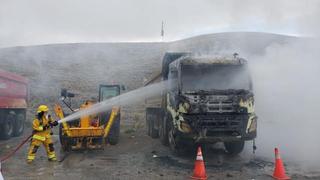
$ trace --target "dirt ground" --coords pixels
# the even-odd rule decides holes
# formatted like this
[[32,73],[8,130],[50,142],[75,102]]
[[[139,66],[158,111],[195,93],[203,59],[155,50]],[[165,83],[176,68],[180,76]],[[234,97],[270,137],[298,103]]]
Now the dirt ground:
[[[2,172],[5,180],[18,179],[66,179],[70,180],[77,179],[189,179],[192,174],[195,156],[195,152],[189,152],[182,156],[177,156],[171,153],[169,148],[161,145],[160,141],[148,137],[143,127],[140,128],[136,131],[129,131],[130,127],[123,126],[119,145],[114,146],[108,145],[102,150],[78,151],[69,153],[65,153],[60,150],[60,145],[57,134],[53,136],[55,146],[57,155],[60,162],[48,162],[44,148],[40,148],[34,163],[30,165],[26,163],[26,155],[29,144],[28,143],[10,159],[2,164]],[[258,179],[265,180],[272,179],[273,166],[274,164],[252,154],[249,141],[248,146],[244,152],[237,156],[231,157],[226,154],[222,146],[217,145],[213,147],[205,147],[203,154],[205,162],[208,179]],[[10,151],[31,132],[29,127],[23,136],[11,139],[7,141],[1,141],[1,145],[0,156],[4,155]],[[306,176],[294,170],[294,166],[286,166],[288,174],[294,179],[319,179],[320,176],[315,174]]]

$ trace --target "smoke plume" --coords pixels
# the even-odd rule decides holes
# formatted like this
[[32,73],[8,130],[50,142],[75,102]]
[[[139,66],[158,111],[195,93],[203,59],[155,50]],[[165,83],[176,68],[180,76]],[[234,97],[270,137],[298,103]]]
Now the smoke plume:
[[258,134],[257,142],[259,150],[258,155],[268,157],[272,157],[273,147],[278,147],[282,150],[284,158],[288,161],[292,161],[303,166],[308,167],[319,168],[320,154],[320,147],[318,134],[320,125],[318,113],[320,97],[320,85],[319,81],[320,73],[320,64],[319,57],[320,55],[318,39],[303,39],[284,45],[275,44],[267,47],[265,54],[260,56],[252,56],[251,70],[254,83],[256,102],[256,110],[259,117]]

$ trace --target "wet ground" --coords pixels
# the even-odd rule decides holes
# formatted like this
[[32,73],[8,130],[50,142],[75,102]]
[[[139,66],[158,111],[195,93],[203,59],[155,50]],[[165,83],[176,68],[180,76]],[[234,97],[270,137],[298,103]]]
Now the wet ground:
[[[144,132],[133,132],[131,133],[122,133],[120,143],[115,146],[106,146],[104,150],[79,151],[70,153],[65,153],[60,150],[60,145],[58,140],[58,136],[54,136],[55,146],[57,150],[58,158],[61,162],[48,162],[43,148],[41,148],[34,163],[29,165],[25,162],[27,149],[29,144],[26,145],[10,159],[2,164],[2,172],[5,180],[16,179],[66,179],[70,180],[77,179],[189,179],[192,174],[195,156],[195,152],[189,152],[182,156],[177,157],[171,153],[168,147],[161,145],[159,141],[146,136]],[[260,179],[265,180],[272,179],[271,175],[273,171],[273,163],[254,156],[249,147],[239,156],[231,157],[225,153],[222,146],[218,145],[214,147],[206,147],[203,152],[208,179]],[[289,165],[286,167],[289,175],[294,179],[320,179],[320,176],[316,174],[310,174],[306,175],[296,170]],[[24,137],[19,137],[6,141],[1,141],[0,157],[15,147]]]

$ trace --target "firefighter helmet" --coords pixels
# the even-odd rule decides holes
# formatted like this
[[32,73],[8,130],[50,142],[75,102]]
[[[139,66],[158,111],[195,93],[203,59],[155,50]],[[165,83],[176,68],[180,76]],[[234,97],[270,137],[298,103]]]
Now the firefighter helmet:
[[43,112],[47,112],[49,110],[47,106],[45,105],[40,105],[38,108],[37,113]]

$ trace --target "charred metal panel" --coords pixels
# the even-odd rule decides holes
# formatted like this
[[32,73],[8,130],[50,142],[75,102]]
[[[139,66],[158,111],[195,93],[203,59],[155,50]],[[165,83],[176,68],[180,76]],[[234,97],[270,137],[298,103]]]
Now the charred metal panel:
[[233,96],[221,95],[216,95],[218,96],[212,95],[203,96],[199,95],[192,95],[194,96],[189,96],[190,103],[192,108],[190,109],[200,109],[197,111],[201,112],[220,113],[236,112],[238,109],[236,102],[234,100]]
[[208,133],[206,134],[209,135],[210,133],[214,134],[214,132],[229,132],[235,136],[238,135],[245,133],[246,126],[248,121],[248,115],[246,114],[238,115],[240,114],[220,114],[212,113],[214,114],[209,114],[203,115],[205,114],[189,115],[183,115],[184,118],[191,126],[192,127],[199,132],[204,129],[206,129]]

